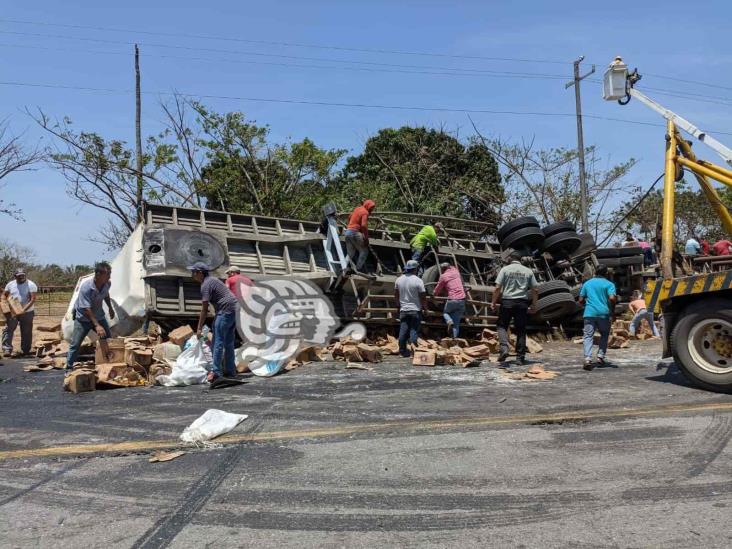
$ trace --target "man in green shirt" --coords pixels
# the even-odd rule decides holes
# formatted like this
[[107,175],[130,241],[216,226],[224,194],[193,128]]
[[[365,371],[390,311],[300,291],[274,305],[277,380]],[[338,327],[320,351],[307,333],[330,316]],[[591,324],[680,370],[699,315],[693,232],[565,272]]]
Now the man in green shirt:
[[[511,261],[509,265],[503,267],[499,272],[492,297],[491,310],[495,311],[499,299],[501,303],[497,324],[497,332],[499,339],[499,362],[504,363],[508,356],[509,343],[507,329],[513,319],[516,338],[516,353],[521,364],[525,364],[526,344],[526,326],[528,314],[535,311],[538,296],[536,288],[538,284],[533,271],[521,264],[521,252],[513,251],[510,257]],[[529,291],[531,291],[532,299],[531,307],[529,305]]]
[[410,243],[412,251],[412,259],[416,261],[420,262],[428,252],[431,247],[437,249],[439,242],[437,235],[437,230],[442,230],[442,224],[438,222],[433,225],[425,225],[412,239]]

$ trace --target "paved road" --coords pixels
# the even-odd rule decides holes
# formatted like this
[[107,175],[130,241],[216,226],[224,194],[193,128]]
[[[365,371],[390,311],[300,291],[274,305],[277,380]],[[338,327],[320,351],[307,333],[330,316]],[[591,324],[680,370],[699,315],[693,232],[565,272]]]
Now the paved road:
[[[114,390],[75,395],[60,391],[60,372],[23,374],[21,361],[7,361],[0,369],[0,538],[2,546],[169,547],[311,546],[560,547],[729,547],[732,543],[732,447],[732,397],[689,388],[674,367],[659,361],[657,344],[645,342],[614,353],[615,366],[588,372],[579,369],[579,346],[557,343],[537,357],[562,375],[552,382],[504,381],[494,366],[466,369],[444,367],[416,369],[400,361],[376,365],[373,371],[345,370],[343,364],[315,363],[273,379],[255,379],[243,386],[216,392],[199,387]],[[184,427],[211,407],[251,415],[218,449],[190,449],[187,454],[169,463],[148,464],[150,452],[171,446]]]

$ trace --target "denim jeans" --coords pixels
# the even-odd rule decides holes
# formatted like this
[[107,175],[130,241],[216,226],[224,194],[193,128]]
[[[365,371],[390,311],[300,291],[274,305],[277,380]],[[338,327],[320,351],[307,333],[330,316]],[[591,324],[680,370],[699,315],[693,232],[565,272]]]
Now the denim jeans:
[[20,347],[23,354],[30,353],[32,345],[32,333],[33,327],[34,311],[29,311],[20,315],[16,318],[11,316],[6,319],[7,324],[2,333],[2,347],[4,352],[10,354],[13,349],[13,337],[16,328],[20,325],[21,343]]
[[646,309],[640,309],[634,316],[631,322],[630,326],[629,331],[631,335],[635,335],[637,330],[641,323],[644,318],[646,319],[650,326],[652,330],[653,336],[659,337],[659,334],[654,322],[654,316],[653,312]]
[[419,327],[421,320],[421,316],[420,312],[414,311],[409,311],[405,312],[400,312],[399,349],[401,356],[408,356],[407,341],[413,344],[417,343]]
[[595,317],[584,317],[583,342],[584,358],[591,358],[592,354],[592,349],[594,342],[594,334],[596,330],[600,332],[600,339],[597,357],[605,357],[607,350],[611,324],[609,318]]
[[355,270],[361,271],[366,262],[369,253],[369,249],[361,232],[353,230],[345,230],[345,241],[348,255],[350,259],[355,265]]
[[213,362],[212,371],[217,376],[222,376],[222,370],[227,375],[236,376],[235,343],[236,313],[217,313],[214,320],[213,331],[213,347],[212,354]]
[[[92,322],[88,320],[82,320],[76,319],[74,322],[74,326],[69,349],[67,353],[66,370],[68,371],[72,370],[77,357],[80,345],[88,333],[94,329],[94,326]],[[106,338],[111,338],[111,332],[107,320],[106,319],[97,319],[97,321],[104,329],[106,333]]]
[[528,305],[528,301],[524,299],[502,299],[497,322],[497,333],[499,340],[499,355],[508,355],[509,349],[509,340],[507,331],[513,319],[516,340],[516,353],[519,358],[524,358],[526,353],[526,330]]
[[465,312],[466,303],[464,299],[459,299],[457,300],[450,300],[446,301],[443,311],[443,317],[446,322],[452,321],[452,337],[456,339],[459,335],[459,328],[460,322]]

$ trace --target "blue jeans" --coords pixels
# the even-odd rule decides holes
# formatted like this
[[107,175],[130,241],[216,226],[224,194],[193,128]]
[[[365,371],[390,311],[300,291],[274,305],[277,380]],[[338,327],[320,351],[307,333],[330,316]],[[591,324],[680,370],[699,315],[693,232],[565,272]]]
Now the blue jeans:
[[654,322],[654,316],[653,312],[646,309],[640,309],[634,316],[631,322],[629,332],[631,335],[635,335],[637,330],[641,323],[644,318],[646,319],[650,326],[652,330],[653,336],[658,337],[660,336]]
[[417,344],[419,326],[421,321],[421,314],[417,311],[400,312],[399,349],[401,356],[409,356],[409,352],[407,348],[407,341],[411,342],[413,344]]
[[235,343],[236,313],[231,313],[217,313],[214,320],[213,331],[213,348],[212,352],[213,364],[212,371],[217,376],[222,376],[222,362],[225,375],[236,376]]
[[458,300],[450,300],[446,301],[443,311],[443,317],[448,324],[452,320],[452,337],[456,339],[459,335],[459,324],[465,312],[466,305],[464,299]]
[[6,326],[2,333],[2,346],[5,353],[10,354],[13,349],[13,338],[15,330],[19,325],[21,336],[21,352],[24,354],[29,354],[32,347],[32,336],[34,315],[34,311],[28,311],[16,317],[8,316],[6,320]]
[[354,262],[356,271],[361,271],[365,264],[369,254],[369,249],[362,233],[355,230],[348,229],[344,232],[347,254],[353,264]]
[[[72,370],[78,354],[79,348],[84,339],[90,331],[94,330],[94,326],[92,322],[88,320],[82,320],[76,319],[74,322],[74,326],[69,349],[67,353],[66,370],[68,371]],[[111,332],[106,318],[101,319],[97,319],[97,321],[104,329],[106,333],[106,338],[111,338]]]
[[607,349],[610,330],[610,319],[599,317],[584,317],[583,343],[584,357],[591,358],[594,339],[594,334],[596,330],[600,332],[600,339],[597,357],[605,357]]

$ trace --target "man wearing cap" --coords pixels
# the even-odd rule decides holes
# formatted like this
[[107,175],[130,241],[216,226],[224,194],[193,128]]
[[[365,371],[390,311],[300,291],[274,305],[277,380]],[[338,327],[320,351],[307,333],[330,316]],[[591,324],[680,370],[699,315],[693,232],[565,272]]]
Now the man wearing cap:
[[215,312],[213,327],[213,338],[212,353],[213,363],[212,370],[208,375],[208,381],[212,382],[223,375],[230,377],[236,376],[235,346],[236,312],[237,299],[223,282],[217,278],[209,275],[210,267],[204,263],[198,262],[188,268],[192,273],[192,278],[201,285],[201,306],[196,333],[200,337],[207,318],[209,303],[213,305]]
[[226,285],[234,296],[239,298],[243,297],[242,290],[247,287],[250,287],[254,285],[253,281],[248,277],[241,275],[240,269],[236,266],[230,266],[226,272],[227,276]]
[[344,234],[347,249],[347,253],[352,263],[355,263],[355,271],[361,272],[365,264],[369,254],[369,244],[368,221],[369,216],[376,206],[373,200],[367,199],[359,206],[354,209],[349,218],[347,228]]
[[74,327],[67,355],[66,368],[66,374],[70,373],[76,360],[81,343],[90,331],[94,330],[99,339],[102,352],[109,357],[109,349],[106,340],[111,337],[110,328],[103,309],[103,303],[107,303],[110,319],[114,319],[115,314],[109,294],[111,283],[111,266],[106,262],[100,262],[95,265],[94,277],[86,279],[80,286],[77,298],[74,307]]
[[465,301],[466,295],[461,276],[457,268],[449,263],[445,262],[440,264],[441,275],[434,290],[434,295],[437,296],[446,291],[448,299],[445,303],[443,311],[443,316],[446,322],[447,326],[448,335],[454,338],[459,337],[459,328],[461,319],[465,312]]
[[417,343],[419,327],[421,322],[421,311],[426,311],[427,307],[426,300],[426,291],[423,281],[415,274],[419,265],[417,261],[410,260],[405,264],[404,273],[395,280],[394,296],[400,321],[399,342],[400,355],[404,357],[410,357],[410,352],[407,347],[407,340],[413,344]]
[[36,299],[38,289],[35,283],[27,279],[24,269],[20,268],[14,272],[14,279],[5,286],[3,294],[4,299],[11,297],[19,301],[23,308],[23,313],[15,316],[6,313],[6,325],[2,337],[2,348],[6,356],[11,356],[13,349],[13,336],[16,328],[20,325],[21,341],[21,354],[29,354],[31,350],[34,313],[34,303]]
[[[537,297],[537,281],[532,270],[521,264],[521,252],[513,251],[510,256],[510,264],[500,270],[495,283],[495,289],[492,296],[491,310],[495,312],[499,299],[501,303],[497,324],[497,332],[499,340],[499,354],[498,361],[503,364],[508,357],[509,343],[507,331],[513,319],[516,338],[516,352],[520,363],[525,364],[526,344],[526,326],[528,314],[535,312]],[[529,291],[531,291],[532,299],[531,307],[529,305]]]

